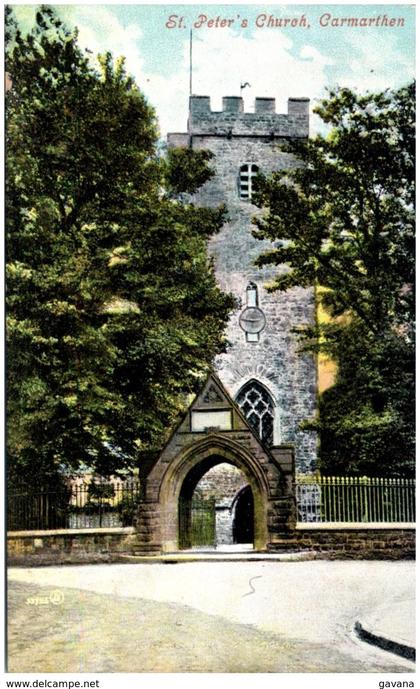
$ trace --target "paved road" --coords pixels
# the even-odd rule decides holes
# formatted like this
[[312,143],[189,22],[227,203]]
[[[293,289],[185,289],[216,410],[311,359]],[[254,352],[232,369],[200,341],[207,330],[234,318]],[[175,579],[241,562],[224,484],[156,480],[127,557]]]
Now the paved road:
[[308,562],[228,562],[145,565],[98,565],[9,570],[9,670],[24,672],[353,672],[405,672],[414,670],[412,663],[369,646],[356,639],[352,631],[354,623],[389,601],[396,603],[412,599],[414,588],[414,562],[344,562],[312,561]]

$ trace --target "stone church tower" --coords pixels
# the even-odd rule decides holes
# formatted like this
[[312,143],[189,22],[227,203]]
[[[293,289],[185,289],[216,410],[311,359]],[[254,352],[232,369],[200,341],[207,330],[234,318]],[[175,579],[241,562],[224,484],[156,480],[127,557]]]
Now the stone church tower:
[[233,399],[239,404],[246,419],[268,447],[294,445],[296,472],[312,472],[316,466],[316,434],[300,430],[300,423],[314,416],[316,405],[317,377],[315,360],[311,355],[301,355],[294,328],[313,323],[315,315],[314,290],[306,288],[295,288],[287,292],[269,293],[265,287],[275,275],[278,268],[266,267],[260,269],[255,266],[255,258],[270,245],[252,237],[252,217],[262,212],[252,203],[253,179],[258,172],[267,173],[296,165],[292,156],[280,150],[279,144],[291,139],[307,137],[309,132],[309,100],[305,98],[289,98],[287,114],[276,114],[274,98],[256,98],[254,113],[244,112],[242,97],[224,97],[222,112],[211,111],[209,96],[191,96],[187,134],[169,134],[168,146],[190,146],[195,149],[207,149],[213,152],[214,177],[201,188],[194,198],[198,205],[215,207],[223,203],[227,206],[229,219],[218,235],[211,239],[209,249],[214,259],[217,279],[222,289],[234,294],[240,305],[229,321],[227,336],[231,345],[227,353],[218,357],[214,364],[218,376]]
[[[217,358],[212,372],[156,460],[141,463],[140,472],[142,492],[138,511],[136,545],[139,552],[169,552],[205,545],[220,547],[245,543],[254,550],[265,551],[289,547],[298,515],[294,487],[294,473],[314,471],[316,459],[316,436],[300,429],[301,423],[314,415],[316,404],[316,367],[313,357],[301,354],[294,329],[313,322],[315,311],[314,290],[297,288],[284,293],[268,293],[265,286],[277,272],[271,268],[257,269],[255,259],[268,245],[252,237],[252,219],[259,211],[252,202],[253,181],[258,171],[265,173],[297,164],[292,156],[281,151],[279,145],[287,139],[308,137],[308,99],[289,99],[289,114],[276,114],[274,99],[256,99],[255,113],[243,113],[243,98],[224,98],[222,112],[212,112],[209,97],[192,96],[191,100],[187,134],[169,134],[169,145],[208,149],[214,153],[215,176],[200,189],[195,198],[199,205],[213,207],[225,203],[229,218],[219,234],[210,241],[209,250],[214,259],[217,278],[222,289],[236,295],[238,306],[228,325],[229,350]],[[215,499],[224,498],[203,514],[204,503],[196,504],[197,496],[209,496],[213,491]],[[200,523],[209,526],[209,533],[201,531]]]

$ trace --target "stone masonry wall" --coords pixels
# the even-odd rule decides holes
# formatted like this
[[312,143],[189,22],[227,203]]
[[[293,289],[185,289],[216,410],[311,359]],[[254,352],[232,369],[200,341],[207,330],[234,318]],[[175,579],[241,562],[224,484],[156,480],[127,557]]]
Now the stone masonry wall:
[[[136,552],[136,539],[132,527],[118,530],[96,530],[57,532],[13,532],[9,533],[7,538],[8,566],[37,566],[51,564],[75,564],[99,562],[126,561],[127,556]],[[415,557],[415,528],[335,529],[325,529],[307,528],[303,530],[297,530],[287,539],[278,540],[270,544],[268,549],[272,552],[308,552],[308,556],[320,559],[411,559]]]
[[235,467],[228,464],[220,464],[209,470],[198,483],[196,488],[194,494],[198,494],[204,499],[215,498],[216,505],[225,504],[230,505],[239,491],[248,484],[245,476],[242,471]]
[[269,544],[268,550],[272,552],[303,551],[310,551],[328,559],[415,559],[416,532],[414,528],[384,528],[377,524],[374,528],[352,528],[349,524],[349,528],[336,528],[332,526],[327,529],[321,529],[314,527],[302,529],[297,529],[287,538],[278,539]]
[[[227,353],[216,358],[215,366],[219,376],[231,395],[235,398],[242,386],[252,379],[256,379],[268,389],[275,404],[274,445],[289,443],[295,444],[296,470],[301,473],[316,469],[316,437],[314,433],[300,431],[300,423],[315,415],[317,382],[315,361],[312,356],[300,354],[298,340],[293,328],[313,323],[315,309],[314,293],[312,289],[295,288],[285,293],[268,293],[264,286],[275,277],[277,269],[268,268],[258,269],[254,263],[257,256],[270,245],[252,237],[252,218],[261,212],[250,200],[239,198],[238,183],[240,166],[245,163],[255,163],[261,172],[268,174],[274,170],[293,167],[297,163],[290,154],[281,151],[280,145],[289,137],[305,137],[308,133],[308,103],[304,98],[289,102],[289,114],[275,114],[273,99],[260,99],[267,102],[256,104],[256,113],[243,113],[242,99],[225,99],[223,113],[211,112],[208,97],[191,97],[188,139],[193,148],[208,149],[215,153],[212,162],[216,174],[195,196],[195,202],[200,205],[215,207],[223,203],[227,205],[229,220],[218,234],[210,240],[209,250],[215,261],[216,276],[221,288],[234,294],[240,305],[232,315],[227,330],[227,336],[230,346]],[[240,313],[246,306],[246,289],[249,282],[255,283],[258,289],[259,307],[266,317],[266,324],[257,342],[247,342],[245,334],[239,324]],[[177,145],[181,140],[180,135],[169,136],[169,145]]]
[[215,529],[216,543],[217,547],[223,545],[233,545],[233,510],[227,505],[221,505],[216,507],[215,522]]
[[127,528],[77,530],[73,529],[50,531],[28,532],[9,532],[7,536],[7,557],[8,565],[40,566],[47,564],[58,564],[108,562],[112,561],[125,553],[130,553],[135,543],[135,530],[132,526]]

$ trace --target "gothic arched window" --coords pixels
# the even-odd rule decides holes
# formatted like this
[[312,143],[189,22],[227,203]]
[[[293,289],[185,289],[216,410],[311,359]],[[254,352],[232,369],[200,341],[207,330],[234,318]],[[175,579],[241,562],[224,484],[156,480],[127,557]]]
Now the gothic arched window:
[[254,380],[247,383],[238,393],[236,400],[245,417],[250,424],[256,431],[260,438],[266,445],[271,446],[273,441],[274,406],[271,397],[264,387]]
[[251,163],[245,163],[240,167],[239,178],[239,195],[241,199],[249,199],[252,197],[253,187],[253,178],[257,175],[258,171],[258,165]]

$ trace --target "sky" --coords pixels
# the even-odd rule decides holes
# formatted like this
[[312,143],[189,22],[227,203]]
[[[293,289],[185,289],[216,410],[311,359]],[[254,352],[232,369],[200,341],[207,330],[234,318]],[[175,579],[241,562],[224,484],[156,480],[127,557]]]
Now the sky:
[[[78,26],[80,45],[92,51],[92,60],[97,53],[110,50],[115,57],[125,55],[126,67],[157,112],[162,138],[169,132],[185,132],[188,113],[190,34],[192,28],[192,92],[197,95],[210,95],[212,110],[220,110],[222,96],[243,95],[246,111],[252,111],[255,97],[276,97],[277,112],[287,112],[287,97],[310,97],[312,106],[327,93],[328,88],[347,86],[362,92],[398,88],[413,78],[415,69],[415,5],[403,4],[327,4],[321,5],[193,4],[183,5],[153,4],[97,4],[55,5],[56,11],[69,27]],[[28,31],[33,24],[36,5],[11,5],[23,30]],[[336,26],[343,19],[371,19],[370,26],[350,26],[346,20],[343,26]],[[311,115],[311,132],[321,129],[319,119]],[[394,26],[381,26],[384,17],[397,20]],[[269,26],[269,16],[281,21],[283,26]],[[241,91],[240,85],[246,82],[250,84]],[[289,25],[293,18],[297,26]]]

